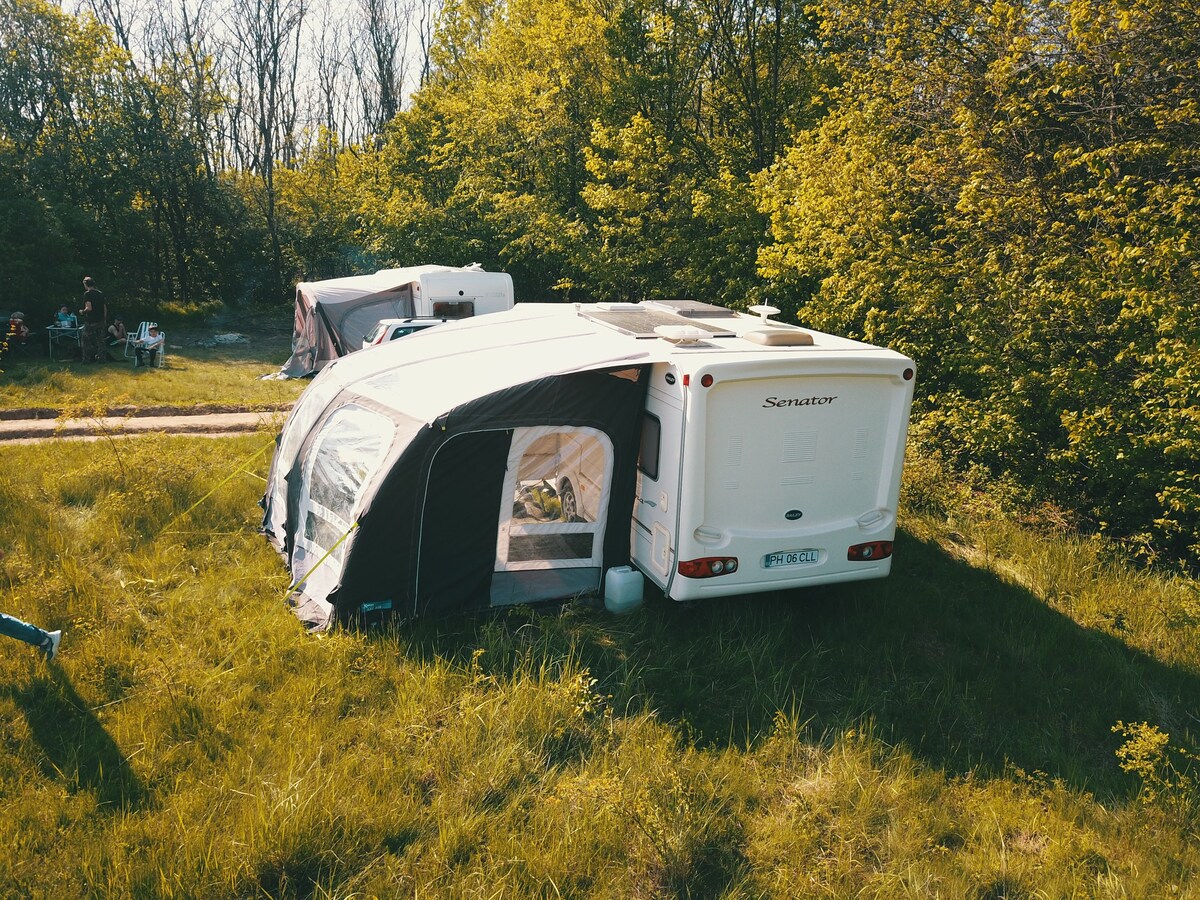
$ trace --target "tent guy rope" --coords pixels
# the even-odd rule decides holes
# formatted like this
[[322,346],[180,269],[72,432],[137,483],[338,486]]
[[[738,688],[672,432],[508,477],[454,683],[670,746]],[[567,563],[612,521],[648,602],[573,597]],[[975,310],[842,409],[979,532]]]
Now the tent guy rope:
[[248,464],[259,457],[268,449],[275,445],[276,441],[273,437],[272,440],[248,457],[224,479],[182,513],[171,519],[158,534],[180,534],[184,532],[168,531],[174,524],[188,515],[208,499],[218,490],[240,473],[245,471]]

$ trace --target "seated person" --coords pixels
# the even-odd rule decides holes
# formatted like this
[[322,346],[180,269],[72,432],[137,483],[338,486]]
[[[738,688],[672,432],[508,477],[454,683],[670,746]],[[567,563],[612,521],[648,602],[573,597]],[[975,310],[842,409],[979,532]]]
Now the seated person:
[[117,316],[107,330],[108,334],[108,347],[125,345],[129,339],[126,329],[121,318]]
[[145,366],[144,357],[148,352],[150,359],[149,365],[153,366],[164,341],[164,337],[155,325],[150,325],[146,338],[134,342],[135,352],[135,367]]
[[26,324],[23,312],[16,311],[11,314],[8,329],[8,336],[13,340],[20,344],[24,344],[27,340],[30,334],[30,330]]
[[70,313],[68,307],[65,303],[60,308],[55,317],[54,325],[58,327],[77,327],[77,320],[76,316]]

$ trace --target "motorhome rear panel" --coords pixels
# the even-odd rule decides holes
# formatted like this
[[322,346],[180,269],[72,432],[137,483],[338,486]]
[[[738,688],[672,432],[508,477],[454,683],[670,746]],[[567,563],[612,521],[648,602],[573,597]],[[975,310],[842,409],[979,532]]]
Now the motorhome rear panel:
[[717,577],[689,578],[675,571],[669,594],[677,599],[885,576],[890,572],[890,557],[871,552],[866,559],[849,559],[850,547],[893,540],[910,392],[898,362],[885,362],[879,371],[854,374],[816,372],[787,378],[725,377],[715,368],[711,387],[690,388],[682,470],[683,483],[702,486],[701,490],[681,492],[677,558],[682,561],[720,557],[736,560],[736,568]]

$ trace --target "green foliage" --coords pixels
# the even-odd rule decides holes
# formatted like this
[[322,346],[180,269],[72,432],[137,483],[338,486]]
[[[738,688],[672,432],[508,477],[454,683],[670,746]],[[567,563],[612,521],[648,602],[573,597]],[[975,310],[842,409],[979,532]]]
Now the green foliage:
[[1142,784],[1140,797],[1147,804],[1159,803],[1188,823],[1194,824],[1200,821],[1200,794],[1195,776],[1191,771],[1200,757],[1184,748],[1171,745],[1169,734],[1146,722],[1132,723],[1118,722],[1112,729],[1125,739],[1116,752],[1122,770],[1137,775]]
[[601,38],[605,22],[588,3],[565,0],[559,3],[512,2],[492,9],[466,4],[448,5],[443,14],[443,42],[463,31],[453,46],[441,45],[439,74],[392,124],[379,160],[363,168],[358,212],[368,247],[380,257],[401,264],[434,261],[460,265],[473,261],[511,272],[520,287],[520,299],[546,299],[557,284],[569,282],[578,266],[580,228],[573,215],[584,179],[584,148],[605,93],[608,68]]
[[749,186],[749,174],[783,144],[787,123],[804,121],[815,79],[808,39],[812,26],[796,7],[669,6],[633,3],[612,7],[574,0],[563,3],[452,4],[444,9],[434,77],[392,124],[378,165],[365,167],[359,208],[364,240],[376,255],[396,262],[412,258],[473,259],[502,266],[514,275],[524,299],[694,296],[738,306],[753,303],[760,286],[754,270],[754,251],[765,229]]
[[311,281],[339,277],[365,268],[355,231],[356,218],[353,194],[346,189],[354,177],[346,171],[355,165],[354,155],[348,152],[338,152],[332,135],[322,134],[311,151],[301,156],[294,167],[276,169],[275,173],[278,213],[282,221],[290,264],[303,280]]
[[[105,175],[104,159],[119,128],[119,56],[106,32],[93,22],[81,21],[40,0],[13,0],[0,7],[0,48],[5,60],[0,85],[0,180],[15,203],[0,214],[0,246],[15,267],[6,267],[2,288],[13,297],[30,297],[78,283],[80,274],[58,272],[57,261],[73,258],[86,267],[96,265],[101,242],[96,240],[102,200],[97,188]],[[43,310],[27,310],[36,322]],[[50,272],[50,283],[36,281]]]
[[[963,471],[975,465],[1026,484],[1030,498],[1048,498],[1072,509],[1095,528],[1127,539],[1145,559],[1193,557],[1200,546],[1200,506],[1196,502],[1198,347],[1196,233],[1186,225],[1200,201],[1193,176],[1199,74],[1182,60],[1195,58],[1194,5],[1135,4],[1121,10],[1084,0],[1035,6],[912,3],[887,6],[853,2],[826,3],[823,22],[844,79],[822,124],[799,140],[758,184],[775,243],[760,255],[764,275],[788,283],[819,282],[801,316],[815,325],[862,336],[913,354],[921,365],[918,435]],[[1156,52],[1148,44],[1160,31],[1170,37]]]
[[724,170],[711,180],[699,181],[682,169],[668,139],[640,114],[617,130],[597,124],[587,156],[590,181],[581,194],[594,221],[592,231],[597,242],[588,265],[587,279],[596,295],[636,300],[668,296],[691,296],[734,307],[751,305],[746,294],[754,283],[754,257],[744,250],[755,243],[762,226],[747,182]]
[[165,68],[140,73],[110,32],[90,16],[74,17],[43,0],[9,0],[0,6],[0,49],[6,61],[0,76],[0,185],[9,202],[0,211],[0,249],[11,262],[0,276],[0,294],[20,301],[35,323],[46,322],[61,303],[80,294],[79,278],[90,273],[99,279],[112,309],[176,299],[214,298],[237,301],[246,296],[242,275],[255,258],[251,196],[230,190],[207,156],[208,126],[217,99],[212,66],[199,59],[188,73]]

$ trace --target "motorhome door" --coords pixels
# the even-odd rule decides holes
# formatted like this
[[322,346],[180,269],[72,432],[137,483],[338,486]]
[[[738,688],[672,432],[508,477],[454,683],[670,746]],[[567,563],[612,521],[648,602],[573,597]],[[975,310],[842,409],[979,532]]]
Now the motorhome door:
[[637,489],[631,537],[633,562],[666,593],[674,576],[680,470],[683,452],[682,397],[678,372],[671,365],[656,365],[653,369],[650,387],[648,391],[639,451]]

